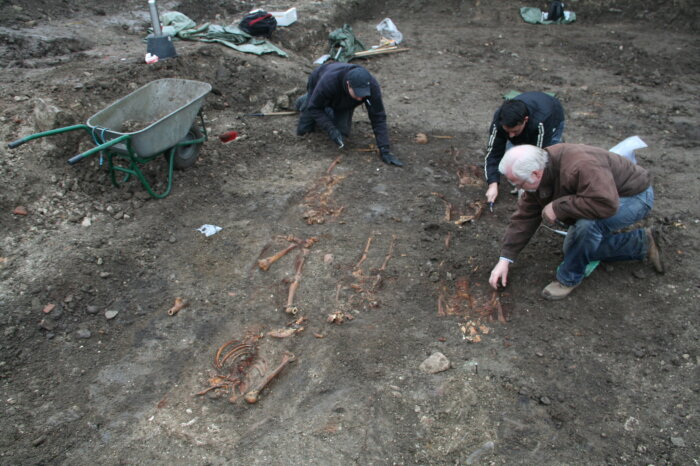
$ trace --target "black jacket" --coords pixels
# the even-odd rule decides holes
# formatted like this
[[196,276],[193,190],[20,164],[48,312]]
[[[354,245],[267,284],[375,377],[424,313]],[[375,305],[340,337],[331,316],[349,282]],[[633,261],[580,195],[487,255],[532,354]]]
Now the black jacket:
[[[527,92],[519,95],[513,99],[523,101],[528,108],[529,118],[525,128],[521,134],[510,140],[513,145],[528,144],[543,148],[550,146],[553,134],[564,120],[564,110],[559,100],[543,92]],[[500,119],[500,107],[495,113],[489,129],[489,137],[484,167],[487,183],[499,182],[500,178],[498,166],[505,152],[506,144],[509,139],[508,134],[499,123]]]
[[364,103],[367,110],[376,140],[376,144],[379,149],[390,149],[390,143],[386,121],[386,114],[383,105],[380,86],[375,78],[371,75],[370,84],[371,95],[362,101],[355,100],[348,93],[346,81],[346,75],[350,70],[360,66],[346,63],[332,62],[316,68],[311,74],[307,83],[308,101],[305,111],[312,116],[320,128],[330,135],[336,127],[324,109],[329,107],[336,111],[354,111],[354,108]]

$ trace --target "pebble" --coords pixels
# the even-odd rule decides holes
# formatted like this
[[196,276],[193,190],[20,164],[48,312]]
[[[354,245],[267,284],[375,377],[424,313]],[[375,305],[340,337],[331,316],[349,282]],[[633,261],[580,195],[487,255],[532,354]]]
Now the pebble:
[[111,276],[111,273],[107,272],[101,272],[100,275],[101,278],[107,278]]
[[115,318],[118,313],[118,311],[113,310],[109,310],[105,312],[105,315],[106,319],[110,320]]
[[550,405],[551,405],[551,400],[546,396],[542,396],[540,399],[540,403],[547,406]]
[[24,216],[28,215],[28,211],[27,211],[26,207],[22,206],[18,206],[13,210],[13,214],[17,215]]
[[671,439],[670,439],[672,444],[677,447],[685,447],[686,445],[684,439],[680,437],[671,437]]
[[55,328],[55,324],[50,320],[46,319],[42,319],[39,323],[40,328],[49,331],[53,330]]
[[176,238],[175,235],[170,235],[169,240],[167,240],[171,243],[175,243],[176,242]]
[[90,331],[86,329],[79,329],[78,331],[77,329],[76,336],[80,339],[89,339],[92,335]]
[[81,224],[83,227],[87,227],[91,226],[91,220],[89,217],[85,217],[82,221]]
[[97,306],[91,305],[89,306],[87,306],[86,311],[88,314],[94,315],[98,313],[99,312],[99,308]]
[[444,371],[450,368],[451,364],[447,357],[443,354],[439,352],[435,352],[429,357],[420,364],[419,369],[426,373],[432,374]]
[[47,437],[42,435],[33,441],[32,440],[32,444],[35,448],[36,447],[42,444],[46,441]]

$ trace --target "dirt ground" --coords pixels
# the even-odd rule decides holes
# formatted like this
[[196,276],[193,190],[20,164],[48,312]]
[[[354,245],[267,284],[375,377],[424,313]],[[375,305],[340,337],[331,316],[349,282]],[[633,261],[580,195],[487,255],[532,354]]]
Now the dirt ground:
[[[416,1],[379,2],[335,0],[258,4],[248,1],[160,1],[159,11],[180,11],[199,23],[233,24],[255,6],[278,11],[295,5],[299,21],[274,33],[272,40],[290,56],[244,54],[217,44],[176,41],[177,58],[144,64],[149,16],[144,1],[0,0],[0,229],[0,392],[1,396],[0,459],[1,464],[547,464],[694,465],[700,461],[698,303],[700,295],[699,239],[700,47],[697,3],[689,2],[568,2],[579,20],[563,27],[524,24],[518,13],[520,6],[545,6],[544,2]],[[539,230],[512,270],[508,288],[494,295],[486,282],[498,254],[500,238],[517,201],[504,185],[494,211],[478,214],[485,187],[479,177],[490,117],[508,90],[556,92],[567,112],[566,141],[609,148],[628,136],[639,135],[650,147],[637,152],[638,162],[653,173],[657,202],[646,223],[663,227],[667,274],[659,275],[643,263],[602,264],[567,300],[551,304],[538,297],[561,259],[561,236]],[[72,166],[66,160],[95,146],[86,130],[33,140],[10,151],[8,142],[38,132],[81,123],[137,88],[159,78],[186,78],[212,84],[203,108],[208,136],[195,166],[175,172],[171,195],[153,200],[136,180],[115,188],[97,154]],[[356,111],[353,135],[341,152],[320,133],[297,139],[295,116],[245,117],[246,112],[285,111],[303,90],[314,60],[327,51],[328,32],[347,23],[367,46],[380,43],[375,25],[386,16],[395,21],[410,51],[360,60],[381,82],[394,151],[406,166],[390,168],[368,149],[374,141],[365,112]],[[246,392],[291,352],[295,357],[252,404],[231,398]],[[144,166],[157,189],[164,189],[165,157]],[[421,363],[438,351],[450,362],[447,370],[429,374]],[[257,261],[292,245],[297,246],[263,272]],[[225,145],[217,137],[228,129],[239,132],[238,139]],[[211,237],[196,231],[204,223],[222,227]],[[179,296],[188,305],[172,316],[167,313]],[[245,344],[223,361],[235,343],[216,351],[231,339]],[[292,288],[296,315],[284,312]],[[428,144],[416,144],[416,133],[427,134]],[[280,330],[292,335],[276,339],[267,333]]]

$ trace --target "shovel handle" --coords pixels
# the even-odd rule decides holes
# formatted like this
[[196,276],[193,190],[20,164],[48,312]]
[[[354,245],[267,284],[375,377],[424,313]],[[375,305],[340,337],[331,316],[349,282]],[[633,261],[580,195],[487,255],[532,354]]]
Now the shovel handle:
[[245,116],[255,116],[259,117],[270,116],[281,116],[294,115],[299,113],[295,111],[281,111],[283,112],[279,112],[257,113],[251,113],[243,115]]

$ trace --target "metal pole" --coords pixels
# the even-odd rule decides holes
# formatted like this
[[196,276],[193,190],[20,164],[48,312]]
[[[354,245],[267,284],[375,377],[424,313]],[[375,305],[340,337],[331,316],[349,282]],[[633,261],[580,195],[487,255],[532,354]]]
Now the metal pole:
[[152,24],[155,38],[162,36],[162,30],[160,22],[157,8],[156,4],[156,0],[148,0],[149,7]]

